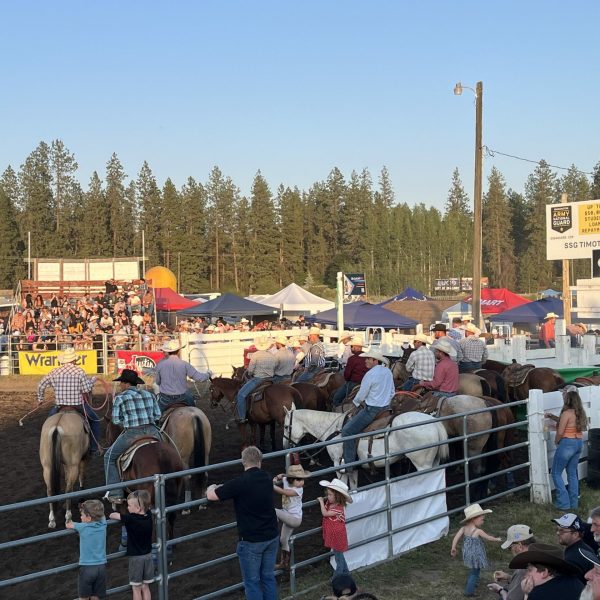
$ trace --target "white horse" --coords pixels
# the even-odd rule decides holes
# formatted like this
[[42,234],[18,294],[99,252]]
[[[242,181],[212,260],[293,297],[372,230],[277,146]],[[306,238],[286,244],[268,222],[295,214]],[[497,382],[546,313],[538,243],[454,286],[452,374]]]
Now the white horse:
[[[444,426],[432,416],[418,412],[408,412],[396,416],[392,423],[392,427],[422,422],[422,425],[394,431],[389,434],[389,452],[395,454],[389,460],[390,464],[398,461],[403,453],[419,471],[430,468],[448,457],[448,445],[444,444],[411,452],[410,449],[434,443],[447,441],[448,435]],[[288,448],[292,445],[297,445],[305,434],[309,434],[321,441],[332,439],[342,439],[339,434],[343,426],[345,413],[330,413],[305,409],[293,410],[286,410],[284,425],[283,447]],[[385,441],[383,436],[378,436],[373,439],[371,453],[368,448],[369,438],[360,439],[357,450],[359,459],[364,460],[372,456],[381,456],[385,454]],[[327,445],[327,450],[335,468],[340,466],[343,454],[343,443]],[[358,476],[355,469],[347,479],[351,489],[356,489]],[[372,464],[379,469],[385,465],[385,460],[381,459],[361,465],[366,469]],[[339,471],[336,476],[341,477]]]

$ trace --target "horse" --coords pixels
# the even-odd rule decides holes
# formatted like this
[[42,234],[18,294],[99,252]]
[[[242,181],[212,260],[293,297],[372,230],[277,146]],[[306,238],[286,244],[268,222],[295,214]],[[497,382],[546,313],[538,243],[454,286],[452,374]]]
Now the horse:
[[[202,410],[196,407],[182,406],[173,409],[168,415],[161,429],[177,450],[182,461],[185,470],[208,465],[212,439],[212,431],[210,421]],[[194,478],[196,485],[200,492],[200,497],[205,497],[208,474],[204,472],[185,478],[185,503],[190,502],[192,498],[192,478]]]
[[[85,472],[88,460],[89,436],[85,430],[83,417],[75,410],[63,410],[47,418],[43,425],[40,440],[39,454],[48,496],[60,494],[62,472],[64,472],[65,486],[65,493],[71,492],[77,479],[81,488],[83,488]],[[55,503],[50,503],[50,507],[48,527],[53,530],[56,526],[55,509]],[[71,499],[66,499],[65,520],[70,521],[72,516],[71,505]]]
[[[290,409],[296,406],[294,402],[301,403],[301,397],[298,391],[289,385],[283,384],[270,384],[263,389],[261,398],[253,403],[247,414],[247,418],[251,428],[251,443],[255,444],[256,434],[256,426],[260,425],[260,446],[263,447],[265,439],[265,426],[269,424],[273,452],[276,450],[275,433],[275,423],[283,426],[285,414],[284,408]],[[224,397],[229,401],[232,414],[236,413],[236,397],[242,383],[228,378],[218,377],[210,379],[210,387],[211,405],[214,407],[218,406]],[[247,429],[245,423],[237,423],[243,447],[248,446]]]
[[310,382],[296,382],[290,385],[299,392],[301,397],[301,401],[298,408],[300,408],[323,411],[327,410],[328,398],[324,389]]
[[545,367],[536,367],[532,365],[521,365],[514,360],[513,363],[505,368],[502,374],[508,388],[508,396],[511,401],[528,399],[530,389],[539,389],[546,393],[556,391],[565,385],[565,382],[558,372],[551,368]]
[[474,374],[486,380],[490,387],[491,393],[489,394],[484,394],[484,396],[491,396],[499,400],[505,404],[508,400],[508,396],[504,379],[501,374],[500,374],[495,371],[487,369],[481,369],[474,371]]
[[[410,412],[394,417],[391,427],[421,422],[419,426],[390,432],[388,446],[390,455],[389,460],[390,464],[397,462],[403,453],[418,471],[429,469],[448,457],[448,445],[444,443],[438,446],[410,452],[411,448],[446,441],[448,437],[443,425],[430,416],[419,412]],[[332,438],[342,440],[340,433],[346,418],[346,413],[326,413],[304,409],[296,410],[285,409],[284,435],[283,442],[284,449],[297,444],[307,433],[321,442]],[[369,449],[370,439],[366,437],[359,440],[357,451],[360,461],[373,456],[386,455],[385,440],[381,437],[375,437],[372,442],[372,449]],[[343,443],[326,446],[328,453],[335,467],[339,468],[343,455]],[[337,473],[338,478],[346,477],[352,490],[357,489],[358,474],[355,469],[349,476]],[[385,466],[385,459],[374,460],[371,465],[378,468]],[[364,463],[362,468],[369,469],[369,463]]]

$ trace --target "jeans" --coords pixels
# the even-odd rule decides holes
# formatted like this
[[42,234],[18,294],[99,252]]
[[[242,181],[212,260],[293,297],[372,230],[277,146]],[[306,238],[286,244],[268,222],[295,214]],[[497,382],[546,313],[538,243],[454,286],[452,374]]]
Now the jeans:
[[469,373],[482,368],[482,361],[477,362],[469,361],[461,361],[458,366],[459,366],[459,373]]
[[264,379],[253,377],[246,382],[240,389],[237,394],[236,400],[237,404],[237,410],[239,419],[242,420],[246,418],[246,400],[248,396]]
[[271,540],[263,542],[252,542],[240,540],[237,545],[237,552],[245,588],[245,596],[247,600],[278,600],[278,591],[274,573],[279,540],[277,536]]
[[[125,429],[104,455],[104,467],[105,471],[106,485],[118,483],[120,482],[117,462],[119,458],[131,445],[135,439],[144,436],[153,436],[160,441],[160,436],[158,428],[153,423],[132,428]],[[123,490],[112,490],[110,496],[123,497]]]
[[361,384],[350,381],[346,381],[341,387],[337,389],[332,398],[332,406],[338,406],[342,405],[347,397],[352,391],[356,387]]
[[192,394],[188,389],[184,394],[178,395],[168,395],[163,393],[159,393],[158,398],[158,404],[161,411],[163,414],[172,404],[178,404],[183,403],[189,406],[196,406],[195,401]]
[[[389,406],[382,407],[366,405],[363,409],[346,423],[342,429],[341,434],[342,437],[353,435],[362,432],[369,424],[373,422],[375,418],[380,412],[389,408]],[[356,440],[351,440],[343,442],[343,456],[345,465],[355,461],[356,455]]]
[[332,551],[335,559],[336,565],[333,576],[334,578],[338,575],[345,574],[349,574],[349,569],[344,556],[343,552],[337,551]]
[[[557,508],[566,510],[577,508],[579,491],[577,467],[584,443],[581,439],[562,438],[557,446],[553,461],[551,472],[556,491],[556,499],[555,504]],[[566,469],[567,475],[568,493],[562,478],[562,472]]]
[[413,377],[409,377],[399,389],[403,391],[411,391],[414,386],[419,384],[419,380]]
[[475,592],[476,587],[479,582],[480,574],[480,568],[470,568],[468,575],[464,594],[467,596],[473,596]]
[[317,366],[310,366],[312,367],[305,368],[303,372],[301,374],[296,380],[296,382],[310,382],[313,378],[318,368]]
[[[90,444],[90,452],[94,452],[98,450],[98,444],[101,436],[100,427],[100,419],[93,409],[87,404],[85,403],[80,405],[85,413],[91,429]],[[49,411],[48,415],[51,416],[58,412],[58,406],[54,405]]]

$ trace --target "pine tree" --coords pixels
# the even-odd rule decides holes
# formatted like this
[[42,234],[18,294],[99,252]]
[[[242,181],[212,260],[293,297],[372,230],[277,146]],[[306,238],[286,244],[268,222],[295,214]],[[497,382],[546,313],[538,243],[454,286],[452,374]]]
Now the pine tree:
[[21,240],[17,225],[15,208],[9,197],[5,192],[3,186],[0,186],[0,213],[3,217],[0,220],[0,287],[5,288],[13,288],[17,280],[24,277],[26,271],[23,264],[23,257],[24,245]]
[[131,242],[131,221],[128,221],[128,215],[124,208],[127,204],[125,189],[125,179],[127,178],[120,161],[114,152],[106,165],[106,188],[105,195],[110,225],[106,233],[111,242],[111,248],[112,256],[116,257],[129,255]]
[[302,234],[303,228],[303,206],[301,192],[296,188],[292,189],[279,186],[276,201],[278,209],[279,231],[279,246],[278,250],[279,268],[279,286],[283,286],[298,280],[304,271],[304,239]]
[[102,186],[102,182],[95,170],[90,179],[87,191],[84,195],[83,203],[84,207],[84,215],[80,222],[79,233],[79,249],[82,256],[87,257],[106,257],[112,255],[111,221],[109,207],[106,200],[106,196]]
[[137,201],[139,209],[139,223],[140,231],[145,231],[145,240],[146,254],[150,265],[164,265],[164,252],[162,232],[162,198],[154,176],[147,162],[145,160],[136,180]]
[[55,140],[51,143],[50,152],[50,173],[52,177],[55,215],[55,231],[59,237],[68,237],[70,232],[64,233],[62,226],[63,212],[65,220],[70,220],[74,209],[74,205],[76,201],[73,195],[77,193],[77,188],[75,185],[74,175],[78,168],[78,165],[73,154],[67,149],[61,140]]

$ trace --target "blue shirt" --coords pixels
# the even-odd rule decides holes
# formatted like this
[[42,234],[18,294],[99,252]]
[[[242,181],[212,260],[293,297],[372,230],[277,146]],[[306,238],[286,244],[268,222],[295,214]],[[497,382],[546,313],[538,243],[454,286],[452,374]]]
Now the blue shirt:
[[156,373],[155,382],[159,387],[161,393],[174,396],[186,394],[187,390],[187,376],[196,381],[204,381],[209,379],[209,375],[198,371],[189,363],[182,360],[176,355],[171,355],[159,361],[156,366]]
[[154,395],[146,390],[131,387],[116,395],[112,412],[112,422],[126,428],[152,424],[159,420],[161,416],[160,409]]
[[79,566],[99,565],[106,564],[106,534],[107,524],[104,518],[99,521],[83,522],[73,522],[74,529],[79,533],[80,539],[80,553]]
[[391,370],[382,365],[376,365],[368,370],[363,378],[358,392],[355,397],[353,402],[357,406],[364,400],[367,405],[371,406],[384,408],[390,405],[391,400],[395,394],[395,387]]

